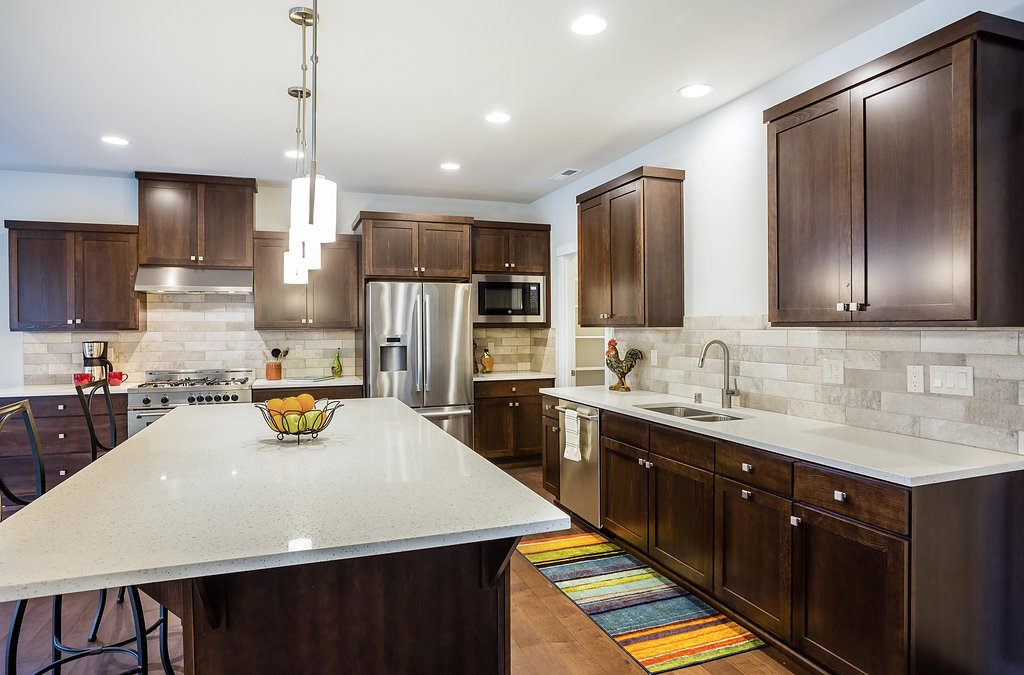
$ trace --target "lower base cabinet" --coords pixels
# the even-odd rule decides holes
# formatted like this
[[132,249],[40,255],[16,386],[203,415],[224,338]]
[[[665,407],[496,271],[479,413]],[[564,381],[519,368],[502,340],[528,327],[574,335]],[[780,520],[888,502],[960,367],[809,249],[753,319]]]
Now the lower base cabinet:
[[542,397],[539,393],[540,388],[553,386],[554,382],[550,379],[529,380],[487,380],[474,382],[474,450],[488,459],[520,459],[541,458],[545,443],[545,431],[542,422]]
[[649,530],[648,553],[653,559],[701,588],[709,589],[713,587],[714,511],[714,475],[707,471],[656,455],[652,452],[650,456],[652,467],[649,482]]
[[544,489],[558,499],[560,495],[560,461],[561,453],[559,421],[557,417],[551,417],[546,415],[542,417],[543,437],[542,462],[542,482]]

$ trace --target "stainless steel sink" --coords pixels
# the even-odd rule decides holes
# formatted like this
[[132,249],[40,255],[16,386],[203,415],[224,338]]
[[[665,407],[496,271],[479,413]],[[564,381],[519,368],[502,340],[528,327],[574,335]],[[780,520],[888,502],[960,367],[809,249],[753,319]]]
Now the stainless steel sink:
[[648,404],[635,406],[650,411],[684,418],[693,421],[708,422],[717,422],[738,420],[743,418],[734,416],[673,404]]

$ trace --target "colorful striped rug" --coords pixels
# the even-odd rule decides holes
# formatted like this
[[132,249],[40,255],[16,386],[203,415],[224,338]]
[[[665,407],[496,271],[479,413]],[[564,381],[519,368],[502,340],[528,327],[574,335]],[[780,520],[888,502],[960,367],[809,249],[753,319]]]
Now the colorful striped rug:
[[520,543],[518,550],[649,673],[660,673],[725,657],[762,647],[764,643],[754,635],[598,534],[580,534]]

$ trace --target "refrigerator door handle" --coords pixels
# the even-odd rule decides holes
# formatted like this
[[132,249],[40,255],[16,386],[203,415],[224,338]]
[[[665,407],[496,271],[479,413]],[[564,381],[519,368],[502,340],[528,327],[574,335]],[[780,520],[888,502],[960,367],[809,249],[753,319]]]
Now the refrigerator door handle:
[[424,292],[424,299],[425,307],[423,320],[425,349],[426,357],[424,365],[425,372],[424,383],[425,391],[430,391],[432,351],[431,350],[430,299],[430,295]]
[[[422,339],[416,340],[417,357],[416,380],[416,392],[422,391],[422,382],[421,378],[423,357]],[[416,301],[416,323],[422,326],[422,297],[417,294]]]

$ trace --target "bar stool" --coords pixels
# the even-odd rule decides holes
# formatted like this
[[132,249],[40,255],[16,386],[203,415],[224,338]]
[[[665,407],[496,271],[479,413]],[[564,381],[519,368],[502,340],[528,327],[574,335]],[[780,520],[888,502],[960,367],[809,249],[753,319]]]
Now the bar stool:
[[[61,643],[61,621],[62,595],[53,595],[53,617],[51,655],[51,663],[36,671],[35,675],[50,672],[59,675],[63,665],[87,657],[110,653],[125,654],[135,658],[137,665],[125,673],[148,673],[148,633],[156,627],[146,629],[139,591],[135,586],[126,588],[135,628],[135,636],[115,643],[81,649],[67,647]],[[0,408],[0,433],[9,421],[20,416],[23,420],[33,463],[35,488],[34,495],[24,497],[14,494],[0,475],[0,493],[15,505],[26,506],[46,492],[44,463],[36,427],[29,404],[27,400]],[[15,675],[17,671],[17,659],[19,640],[27,606],[27,600],[17,600],[13,613],[6,647],[5,662],[5,674]],[[161,656],[165,673],[172,673],[166,653],[165,640]],[[132,642],[136,643],[134,649],[127,647]]]

